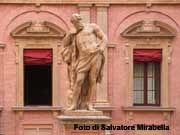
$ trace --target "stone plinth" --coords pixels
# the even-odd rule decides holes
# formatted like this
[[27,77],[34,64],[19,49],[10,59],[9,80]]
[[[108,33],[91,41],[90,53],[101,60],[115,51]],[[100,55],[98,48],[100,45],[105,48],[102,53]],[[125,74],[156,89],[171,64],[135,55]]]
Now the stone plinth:
[[[75,111],[65,111],[63,115],[57,117],[60,122],[60,126],[63,126],[64,128],[63,132],[64,132],[65,135],[82,135],[86,134],[97,135],[104,135],[104,131],[100,130],[93,130],[93,128],[92,127],[97,125],[104,124],[109,124],[111,120],[111,118],[107,116],[104,116],[102,112],[100,111],[92,111],[82,110],[79,110]],[[75,125],[81,126],[82,127],[86,129],[81,129],[75,128]],[[88,130],[87,127],[90,127]]]
[[59,119],[61,124],[108,124],[110,122],[111,118],[107,116],[104,116],[102,112],[100,111],[92,111],[82,110],[78,110],[76,111],[65,111],[63,115],[59,116],[58,115],[58,119]]

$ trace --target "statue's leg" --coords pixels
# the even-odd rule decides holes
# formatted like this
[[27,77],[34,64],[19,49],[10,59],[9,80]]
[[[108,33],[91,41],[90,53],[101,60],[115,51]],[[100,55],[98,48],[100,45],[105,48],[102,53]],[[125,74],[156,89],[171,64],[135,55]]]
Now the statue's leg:
[[70,108],[67,109],[69,110],[73,110],[77,109],[77,106],[79,97],[81,90],[81,88],[85,78],[85,73],[77,73],[77,77],[75,83],[75,85],[73,91],[73,95],[72,106],[71,104]]
[[90,83],[87,96],[87,100],[85,101],[87,101],[88,109],[90,110],[94,110],[92,107],[92,105],[90,103],[92,96],[94,93],[97,87],[97,78],[99,74],[99,72],[102,62],[101,57],[97,58],[97,60],[92,64],[89,74],[89,85]]

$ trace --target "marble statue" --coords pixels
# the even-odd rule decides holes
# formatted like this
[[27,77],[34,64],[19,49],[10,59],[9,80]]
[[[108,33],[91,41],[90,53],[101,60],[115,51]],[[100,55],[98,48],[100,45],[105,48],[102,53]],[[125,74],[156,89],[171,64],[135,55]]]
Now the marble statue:
[[68,77],[69,81],[68,100],[69,108],[66,110],[95,110],[92,106],[90,102],[93,94],[96,90],[97,84],[101,82],[103,73],[103,67],[105,60],[104,54],[103,53],[105,49],[107,43],[107,39],[105,34],[103,32],[98,25],[91,23],[86,23],[88,24],[82,23],[82,19],[80,15],[78,14],[73,14],[70,20],[74,27],[74,28],[69,31],[66,35],[63,40],[63,48],[62,55],[63,59],[66,63],[68,66]]

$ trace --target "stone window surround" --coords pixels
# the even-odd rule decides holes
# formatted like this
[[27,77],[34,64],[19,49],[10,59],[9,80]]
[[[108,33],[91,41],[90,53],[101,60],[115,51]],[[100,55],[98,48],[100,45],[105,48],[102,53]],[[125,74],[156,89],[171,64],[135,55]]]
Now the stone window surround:
[[[133,89],[133,77],[132,79],[133,73],[133,50],[136,49],[162,49],[162,57],[161,68],[161,72],[164,74],[161,74],[161,91],[160,89],[161,95],[160,93],[161,97],[160,103],[162,104],[159,106],[167,107],[169,106],[169,102],[168,87],[168,80],[164,78],[168,78],[168,52],[170,48],[170,46],[167,40],[163,41],[159,40],[158,39],[153,41],[153,38],[151,42],[152,43],[147,43],[143,40],[135,39],[136,40],[132,40],[128,43],[132,45],[127,45],[126,43],[126,48],[128,48],[129,58],[129,77],[128,81],[129,85],[128,91],[128,95],[133,95],[132,91]],[[133,104],[133,99],[132,101],[133,96],[126,96],[129,97],[127,103],[128,106],[132,106]]]
[[44,39],[37,41],[41,43],[36,43],[36,41],[34,40],[29,41],[25,40],[21,40],[17,42],[16,43],[17,49],[19,54],[16,55],[18,55],[17,66],[18,80],[17,78],[18,83],[17,94],[17,106],[24,106],[23,96],[24,94],[24,86],[23,82],[24,78],[23,79],[24,74],[23,57],[23,50],[26,49],[52,49],[53,51],[53,61],[52,68],[53,66],[52,73],[52,77],[53,81],[52,88],[53,98],[52,106],[54,106],[58,105],[57,96],[59,94],[54,94],[58,92],[57,83],[57,58],[54,57],[57,56],[57,51],[56,47],[53,46],[53,39],[50,44],[47,44],[48,41],[45,39]]
[[[12,109],[15,111],[60,111],[63,109],[62,108],[59,104],[59,97],[58,80],[59,82],[58,74],[58,70],[57,66],[61,63],[61,59],[58,57],[60,53],[61,40],[64,36],[65,32],[54,25],[50,23],[46,22],[42,22],[36,26],[36,24],[34,28],[33,23],[35,22],[28,22],[26,23],[21,25],[11,32],[11,36],[15,39],[16,53],[16,59],[15,57],[16,65],[17,77],[16,98],[16,105]],[[45,49],[52,49],[53,51],[53,61],[52,68],[53,66],[52,73],[52,80],[53,78],[52,91],[53,95],[52,96],[52,106],[34,106],[36,107],[28,106],[24,106],[24,92],[23,79],[24,73],[23,64],[23,50],[26,49],[40,49],[38,48]]]
[[[163,112],[163,115],[169,113],[175,111],[175,108],[171,107],[170,108],[169,88],[168,84],[169,84],[168,76],[169,72],[169,64],[171,61],[172,48],[171,46],[172,40],[175,36],[176,35],[176,31],[172,28],[166,24],[156,21],[153,22],[152,30],[149,31],[147,28],[146,34],[142,36],[137,34],[141,34],[143,31],[143,22],[145,21],[141,21],[128,27],[123,33],[120,34],[122,35],[125,45],[125,59],[126,65],[129,71],[128,74],[128,78],[127,83],[128,81],[128,87],[126,91],[126,104],[122,108],[123,111],[128,112],[128,115],[131,120],[131,118],[133,114],[133,112],[142,112],[140,111],[147,112],[152,112],[150,111],[157,112]],[[160,106],[155,107],[149,106],[133,106],[133,50],[136,49],[162,49],[162,53],[161,72],[161,83],[160,96],[161,94],[160,101]],[[163,35],[161,35],[161,31],[160,31],[159,27],[163,28],[168,31],[170,32]],[[135,32],[135,27],[139,27]],[[157,26],[153,25],[157,24]],[[141,32],[138,30],[142,30]],[[159,32],[159,36],[157,33]],[[133,28],[134,30],[132,33]]]

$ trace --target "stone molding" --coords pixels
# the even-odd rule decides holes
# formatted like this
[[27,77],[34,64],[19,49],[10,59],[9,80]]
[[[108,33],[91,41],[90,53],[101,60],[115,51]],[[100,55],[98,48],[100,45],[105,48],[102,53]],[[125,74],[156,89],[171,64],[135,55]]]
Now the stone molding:
[[15,60],[17,67],[17,75],[16,102],[16,106],[24,106],[24,102],[23,98],[24,88],[23,80],[24,76],[23,55],[23,50],[26,49],[39,49],[37,48],[46,49],[52,49],[53,51],[53,71],[52,75],[53,79],[52,90],[53,95],[52,96],[52,106],[59,106],[60,102],[59,101],[59,92],[58,81],[60,81],[60,79],[58,75],[59,71],[58,70],[58,64],[60,64],[62,60],[60,58],[61,48],[61,40],[64,36],[66,32],[57,26],[51,23],[43,21],[37,21],[35,22],[28,22],[21,25],[11,32],[11,36],[15,39],[16,52],[15,50],[16,57]]
[[36,3],[41,4],[87,4],[85,3],[91,4],[137,4],[135,5],[140,4],[145,4],[145,5],[150,3],[153,4],[165,5],[174,4],[174,5],[176,4],[180,4],[180,0],[173,1],[171,0],[166,1],[162,0],[153,0],[155,1],[147,0],[135,0],[131,1],[125,0],[127,1],[123,0],[110,0],[112,1],[106,0],[88,0],[85,2],[83,1],[85,0],[43,0],[45,1],[41,0],[1,0],[0,3],[5,4],[38,4]]
[[57,117],[60,123],[65,125],[80,124],[109,124],[111,120],[111,118],[107,116],[104,116],[102,112],[100,111],[92,111],[82,110],[78,110],[76,111],[65,111],[64,114],[61,115]]
[[114,109],[114,107],[113,107],[108,104],[108,106],[105,106],[103,103],[103,106],[98,106],[98,104],[95,104],[94,108],[100,111],[102,111],[107,112],[105,111],[110,112],[112,112]]
[[111,6],[107,3],[96,3],[95,6],[98,7],[108,7]]
[[63,108],[60,106],[39,106],[35,107],[27,106],[25,107],[16,106],[12,107],[12,110],[16,112],[21,111],[63,111]]
[[150,112],[155,112],[159,113],[160,112],[162,113],[162,117],[164,121],[169,121],[170,119],[171,114],[174,112],[175,112],[176,108],[170,107],[159,107],[143,106],[131,106],[127,107],[122,107],[122,110],[126,112],[127,112],[127,116],[128,120],[133,120],[134,116],[134,113],[143,112],[149,113]]
[[168,67],[169,69],[169,65],[168,65],[171,61],[172,50],[172,46],[171,44],[173,39],[176,35],[176,31],[170,26],[164,23],[156,21],[144,20],[146,21],[141,21],[131,25],[121,33],[122,38],[123,36],[125,51],[125,62],[128,70],[128,74],[127,85],[128,87],[126,91],[127,100],[125,106],[133,106],[133,50],[138,48],[145,49],[162,49],[162,53],[161,72],[164,74],[161,74],[161,90],[160,107],[170,107],[169,86],[168,78],[169,72]]
[[61,29],[60,29],[55,25],[49,22],[43,21],[38,21],[34,22],[30,21],[31,22],[27,22],[13,30],[11,33],[11,37],[12,36],[15,38],[22,38],[35,37],[39,38],[46,37],[63,38],[65,35],[65,31],[64,31]]
[[89,8],[93,6],[92,4],[84,3],[80,4],[78,4],[78,7],[82,7],[85,8],[85,7]]
[[148,20],[143,20],[145,21],[141,21],[134,24],[129,27],[122,33],[121,34],[123,37],[128,38],[149,38],[147,37],[152,38],[172,38],[176,36],[176,31],[172,28],[166,24],[163,23],[158,21]]
[[109,124],[109,122],[111,119],[109,117],[105,116],[58,116],[58,118],[60,122],[61,123],[65,125],[70,124]]
[[125,111],[129,112],[127,111],[135,112],[139,112],[137,111],[141,112],[139,111],[148,112],[174,112],[175,110],[175,108],[169,107],[151,107],[145,106],[147,107],[141,106],[143,107],[136,106],[132,106],[134,107],[131,106],[129,107],[122,107],[123,112],[124,111]]

